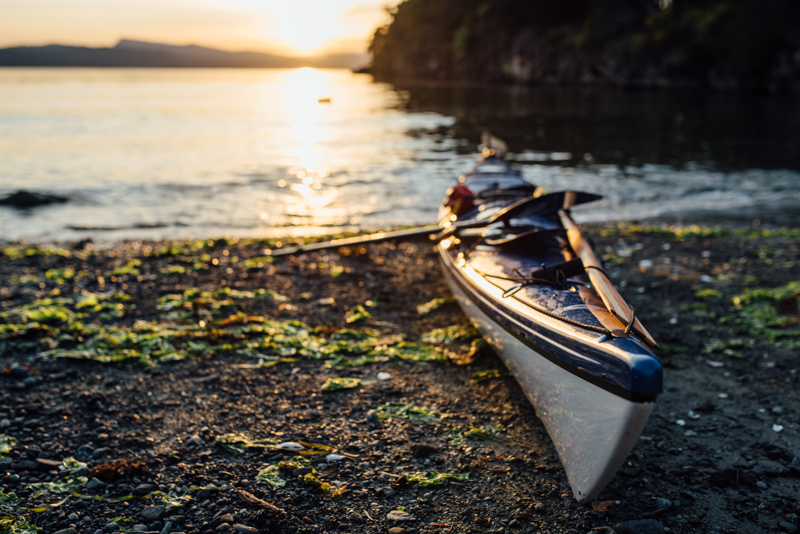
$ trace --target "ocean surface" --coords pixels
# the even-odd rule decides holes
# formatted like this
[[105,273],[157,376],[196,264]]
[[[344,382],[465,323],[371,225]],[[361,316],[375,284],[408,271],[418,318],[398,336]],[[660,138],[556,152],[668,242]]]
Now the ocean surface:
[[603,201],[575,210],[579,221],[631,220],[663,216],[738,216],[800,225],[800,105],[789,97],[749,95],[570,90],[561,88],[393,86],[342,70],[216,69],[64,69],[0,68],[0,198],[19,190],[63,195],[68,202],[25,210],[0,206],[0,240],[142,239],[227,236],[287,236],[432,223],[445,190],[474,163],[481,132],[486,128],[509,143],[514,160],[530,182],[552,191],[575,189],[604,194]]

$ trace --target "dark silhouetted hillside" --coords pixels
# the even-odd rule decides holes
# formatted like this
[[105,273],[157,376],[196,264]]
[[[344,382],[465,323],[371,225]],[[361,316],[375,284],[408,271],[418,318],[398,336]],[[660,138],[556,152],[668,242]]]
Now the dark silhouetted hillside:
[[17,47],[0,49],[0,66],[83,67],[157,67],[230,68],[285,68],[289,67],[354,68],[362,66],[366,61],[366,54],[336,54],[305,58],[281,56],[256,52],[231,52],[202,47],[194,45],[178,46],[129,40],[121,40],[114,48],[95,48],[52,45],[37,47]]
[[549,0],[406,0],[394,10],[392,23],[376,31],[370,49],[374,57],[369,72],[384,80],[413,80],[510,81],[536,83],[590,83],[623,86],[701,86],[719,88],[800,88],[800,3],[795,0],[574,0],[566,3]]

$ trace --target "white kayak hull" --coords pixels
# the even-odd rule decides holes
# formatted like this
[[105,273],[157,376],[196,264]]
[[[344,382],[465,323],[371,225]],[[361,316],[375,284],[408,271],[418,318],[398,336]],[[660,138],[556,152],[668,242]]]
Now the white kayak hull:
[[626,399],[595,385],[552,362],[513,335],[507,326],[516,319],[505,314],[506,327],[485,313],[480,307],[492,306],[491,299],[473,293],[469,295],[455,277],[454,270],[446,266],[448,262],[443,253],[444,270],[449,285],[463,310],[500,357],[518,382],[551,437],[577,500],[583,502],[592,501],[608,483],[634,446],[654,406],[654,402],[637,402]]

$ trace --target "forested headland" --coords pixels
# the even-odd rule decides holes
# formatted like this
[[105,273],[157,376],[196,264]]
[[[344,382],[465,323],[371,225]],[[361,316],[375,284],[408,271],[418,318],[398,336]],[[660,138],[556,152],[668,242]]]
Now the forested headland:
[[704,87],[716,89],[800,90],[800,3],[795,0],[574,0],[566,3],[544,0],[406,0],[390,11],[392,21],[375,32],[370,47],[374,62],[367,70],[380,80],[397,81],[422,80],[483,82],[576,83],[630,87]]

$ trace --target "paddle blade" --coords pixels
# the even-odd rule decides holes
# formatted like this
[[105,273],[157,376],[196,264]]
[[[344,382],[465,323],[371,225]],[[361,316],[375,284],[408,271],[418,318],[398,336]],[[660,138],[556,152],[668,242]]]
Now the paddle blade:
[[560,210],[580,204],[586,203],[601,199],[601,196],[589,193],[581,192],[567,191],[565,192],[555,192],[543,196],[526,198],[511,205],[505,208],[496,214],[490,219],[489,223],[500,222],[506,223],[514,218],[518,218],[522,216],[543,216],[556,213]]

